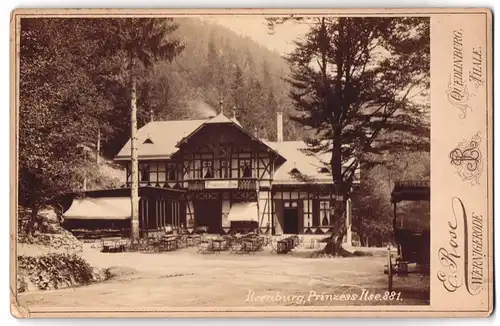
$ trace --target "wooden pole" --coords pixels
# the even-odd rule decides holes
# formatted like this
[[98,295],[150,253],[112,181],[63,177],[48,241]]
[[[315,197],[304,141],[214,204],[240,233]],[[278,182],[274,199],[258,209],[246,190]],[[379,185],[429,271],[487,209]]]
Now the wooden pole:
[[100,128],[98,127],[97,143],[96,148],[96,164],[99,165],[100,161],[100,149],[101,137]]
[[352,222],[352,202],[350,198],[346,200],[346,238],[347,244],[348,246],[352,246],[352,232],[351,228]]
[[137,110],[136,87],[136,80],[134,74],[134,61],[132,58],[131,67],[132,65],[131,72],[131,176],[132,180],[131,193],[131,235],[133,240],[139,240],[140,235],[139,232],[139,211],[138,180],[138,163],[137,140]]
[[260,220],[260,204],[259,206],[260,199],[260,188],[259,179],[256,179],[256,187],[257,205],[257,221],[258,223],[257,234],[260,234],[260,229],[261,225]]

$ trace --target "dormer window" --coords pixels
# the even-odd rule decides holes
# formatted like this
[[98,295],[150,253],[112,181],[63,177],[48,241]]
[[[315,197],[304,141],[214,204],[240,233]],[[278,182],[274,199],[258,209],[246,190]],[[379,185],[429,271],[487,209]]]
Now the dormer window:
[[145,144],[153,144],[153,142],[149,136],[147,139],[146,137],[146,140],[142,143]]
[[290,174],[295,175],[301,174],[300,173],[300,172],[297,168],[293,168],[290,172]]

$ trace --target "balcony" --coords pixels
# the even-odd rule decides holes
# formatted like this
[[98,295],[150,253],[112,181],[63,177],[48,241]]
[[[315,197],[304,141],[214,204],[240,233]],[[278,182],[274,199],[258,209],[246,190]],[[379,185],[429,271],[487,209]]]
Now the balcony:
[[193,191],[213,190],[218,189],[225,189],[252,190],[256,190],[256,186],[257,180],[253,178],[249,178],[247,179],[194,179],[188,180],[188,190]]
[[[211,190],[222,189],[227,190],[232,189],[252,191],[256,191],[257,179],[253,178],[245,178],[243,179],[194,179],[186,180],[188,184],[187,188],[191,191],[198,191]],[[174,181],[140,181],[138,186],[167,187],[166,183],[177,183]],[[125,183],[127,187],[131,187],[131,182],[129,181]],[[182,181],[177,182],[181,188],[182,186]]]

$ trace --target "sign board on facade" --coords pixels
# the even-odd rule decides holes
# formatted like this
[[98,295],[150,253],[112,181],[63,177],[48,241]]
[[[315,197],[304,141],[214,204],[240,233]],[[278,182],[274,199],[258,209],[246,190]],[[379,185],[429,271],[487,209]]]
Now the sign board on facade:
[[238,181],[236,180],[206,180],[205,183],[205,188],[208,189],[234,189],[238,188]]

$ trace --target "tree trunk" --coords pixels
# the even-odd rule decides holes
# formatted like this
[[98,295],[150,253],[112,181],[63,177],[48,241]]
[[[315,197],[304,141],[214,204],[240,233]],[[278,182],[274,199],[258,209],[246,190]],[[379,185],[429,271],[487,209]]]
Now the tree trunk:
[[346,251],[342,246],[343,239],[346,233],[345,222],[341,216],[337,216],[335,220],[334,229],[335,230],[332,234],[327,240],[326,246],[324,248],[322,253],[335,256],[350,256],[351,254]]
[[137,140],[137,110],[136,87],[136,81],[133,69],[134,63],[132,59],[131,80],[131,177],[132,181],[131,188],[131,238],[135,241],[139,240],[140,235],[139,232],[139,205],[138,186],[139,181],[138,174],[138,163]]
[[336,207],[334,220],[335,219],[334,231],[327,243],[324,249],[325,253],[334,255],[335,256],[345,256],[346,254],[342,247],[342,243],[347,230],[346,225],[346,195],[343,182],[341,156],[341,130],[332,117],[333,139],[331,166],[334,185],[334,194],[342,196],[342,203],[341,207]]
[[[343,183],[342,166],[341,137],[342,127],[340,118],[342,108],[340,99],[335,103],[328,103],[329,89],[327,74],[327,67],[326,52],[328,49],[328,41],[326,27],[324,19],[322,19],[321,24],[322,35],[323,35],[322,59],[323,91],[324,91],[323,100],[326,112],[330,112],[330,121],[332,129],[332,155],[330,163],[334,185],[333,191],[335,196],[345,197]],[[341,207],[336,207],[334,216],[335,222],[334,231],[331,236],[327,241],[327,244],[323,250],[326,254],[339,255],[343,255],[342,250],[342,242],[346,233],[345,216],[346,198],[342,198],[342,203]],[[340,91],[341,85],[340,81],[342,77],[342,65],[337,62],[337,83],[334,85],[336,94]]]
[[345,200],[343,200],[344,205],[343,209],[343,213],[339,218],[339,225],[337,233],[334,237],[333,240],[334,240],[334,244],[332,250],[332,254],[336,256],[337,256],[341,255],[343,239],[344,239],[347,230],[345,222]]
[[38,213],[39,209],[38,205],[32,205],[31,208],[31,212],[29,220],[26,227],[26,233],[29,234],[33,234],[35,224],[38,219]]
[[365,242],[366,237],[361,233],[360,234],[358,230],[359,240],[359,242],[361,247],[365,247],[365,246],[366,240]]

